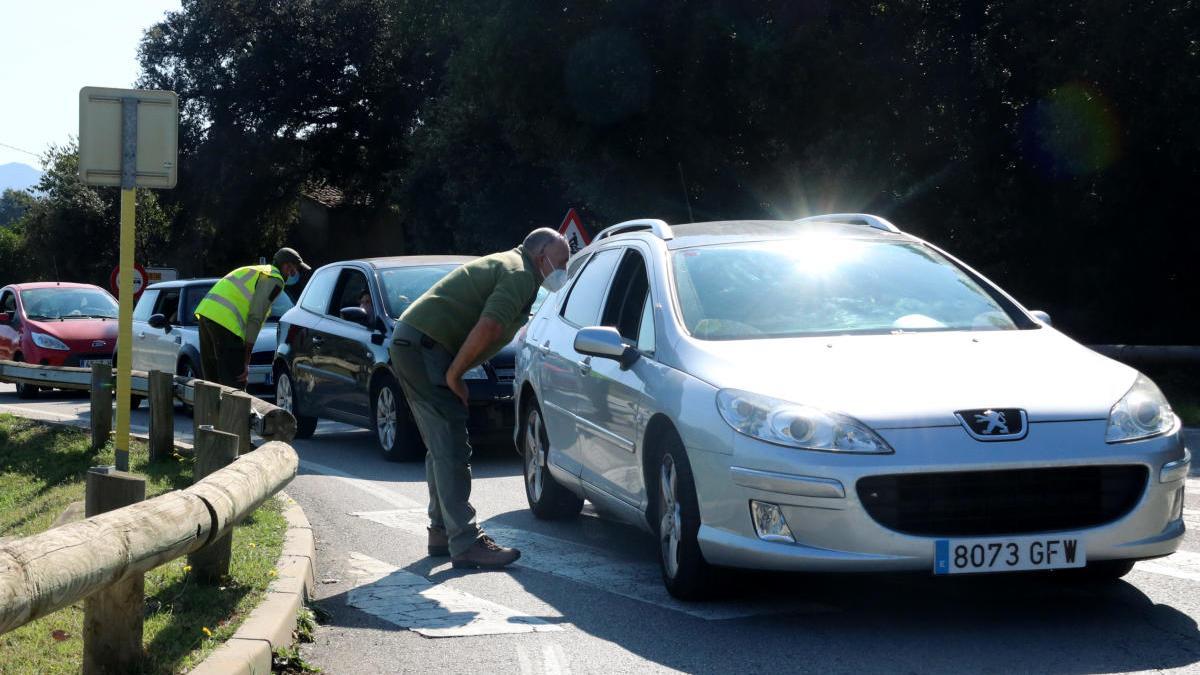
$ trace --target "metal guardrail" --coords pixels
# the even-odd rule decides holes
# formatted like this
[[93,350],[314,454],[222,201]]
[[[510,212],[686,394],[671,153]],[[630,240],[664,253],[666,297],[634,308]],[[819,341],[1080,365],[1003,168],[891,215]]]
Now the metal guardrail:
[[[88,391],[91,387],[91,370],[87,368],[45,366],[26,363],[0,360],[0,381],[82,391]],[[268,402],[252,397],[250,429],[263,440],[289,442],[294,438],[296,430],[294,417],[289,413]],[[194,403],[194,390],[193,379],[175,376],[174,381],[175,399],[190,406]],[[146,397],[149,391],[149,374],[144,371],[132,371],[131,389],[134,395]],[[222,393],[236,391],[228,387],[221,387]]]

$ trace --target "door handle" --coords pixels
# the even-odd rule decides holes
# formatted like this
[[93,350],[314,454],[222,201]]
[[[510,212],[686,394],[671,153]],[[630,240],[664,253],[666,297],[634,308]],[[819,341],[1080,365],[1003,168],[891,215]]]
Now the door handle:
[[591,362],[591,357],[589,356],[583,360],[577,363],[578,367],[580,368],[581,374],[586,375],[590,373],[592,369]]
[[315,336],[311,338],[312,344],[317,345],[318,345],[322,344],[324,340],[320,337]]
[[550,340],[547,339],[538,347],[541,351],[546,352],[550,352]]

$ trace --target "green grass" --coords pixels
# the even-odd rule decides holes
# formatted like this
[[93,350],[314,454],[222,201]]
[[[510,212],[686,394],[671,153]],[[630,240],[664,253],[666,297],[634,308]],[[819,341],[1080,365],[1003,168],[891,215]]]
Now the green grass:
[[[146,654],[143,673],[176,673],[193,667],[235,631],[248,612],[258,603],[275,574],[274,565],[282,548],[286,525],[278,500],[271,499],[234,530],[230,579],[220,586],[198,585],[187,571],[184,557],[147,572],[144,635]],[[83,500],[85,474],[88,467],[114,463],[111,447],[95,454],[88,449],[88,436],[81,431],[48,425],[0,414],[0,537],[22,537],[46,530],[71,501]],[[82,658],[82,602],[0,636],[0,674],[78,673]],[[147,477],[147,497],[191,485],[191,460],[171,458],[150,465],[144,444],[135,444],[131,451],[131,469]]]

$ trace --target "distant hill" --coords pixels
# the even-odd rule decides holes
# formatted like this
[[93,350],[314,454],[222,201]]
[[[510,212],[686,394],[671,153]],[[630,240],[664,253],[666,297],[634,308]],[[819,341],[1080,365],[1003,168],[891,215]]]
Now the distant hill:
[[16,162],[0,165],[0,193],[7,189],[15,189],[20,190],[32,187],[40,180],[42,172],[28,165]]

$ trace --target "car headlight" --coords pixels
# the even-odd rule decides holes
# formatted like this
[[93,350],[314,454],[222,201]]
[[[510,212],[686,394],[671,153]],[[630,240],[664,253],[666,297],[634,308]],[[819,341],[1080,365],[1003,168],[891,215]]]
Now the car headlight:
[[490,378],[482,365],[477,365],[464,373],[463,378],[465,380],[487,380]]
[[1116,443],[1144,439],[1169,432],[1176,425],[1176,417],[1166,398],[1154,383],[1144,375],[1139,374],[1132,387],[1112,408],[1109,415],[1105,440],[1109,443]]
[[36,346],[46,349],[62,351],[69,351],[70,348],[63,342],[57,338],[47,334],[36,332],[31,332],[31,338]]
[[865,425],[849,416],[734,389],[723,389],[717,393],[717,407],[724,420],[739,433],[771,443],[797,448],[830,452],[884,454],[895,452],[885,441]]

